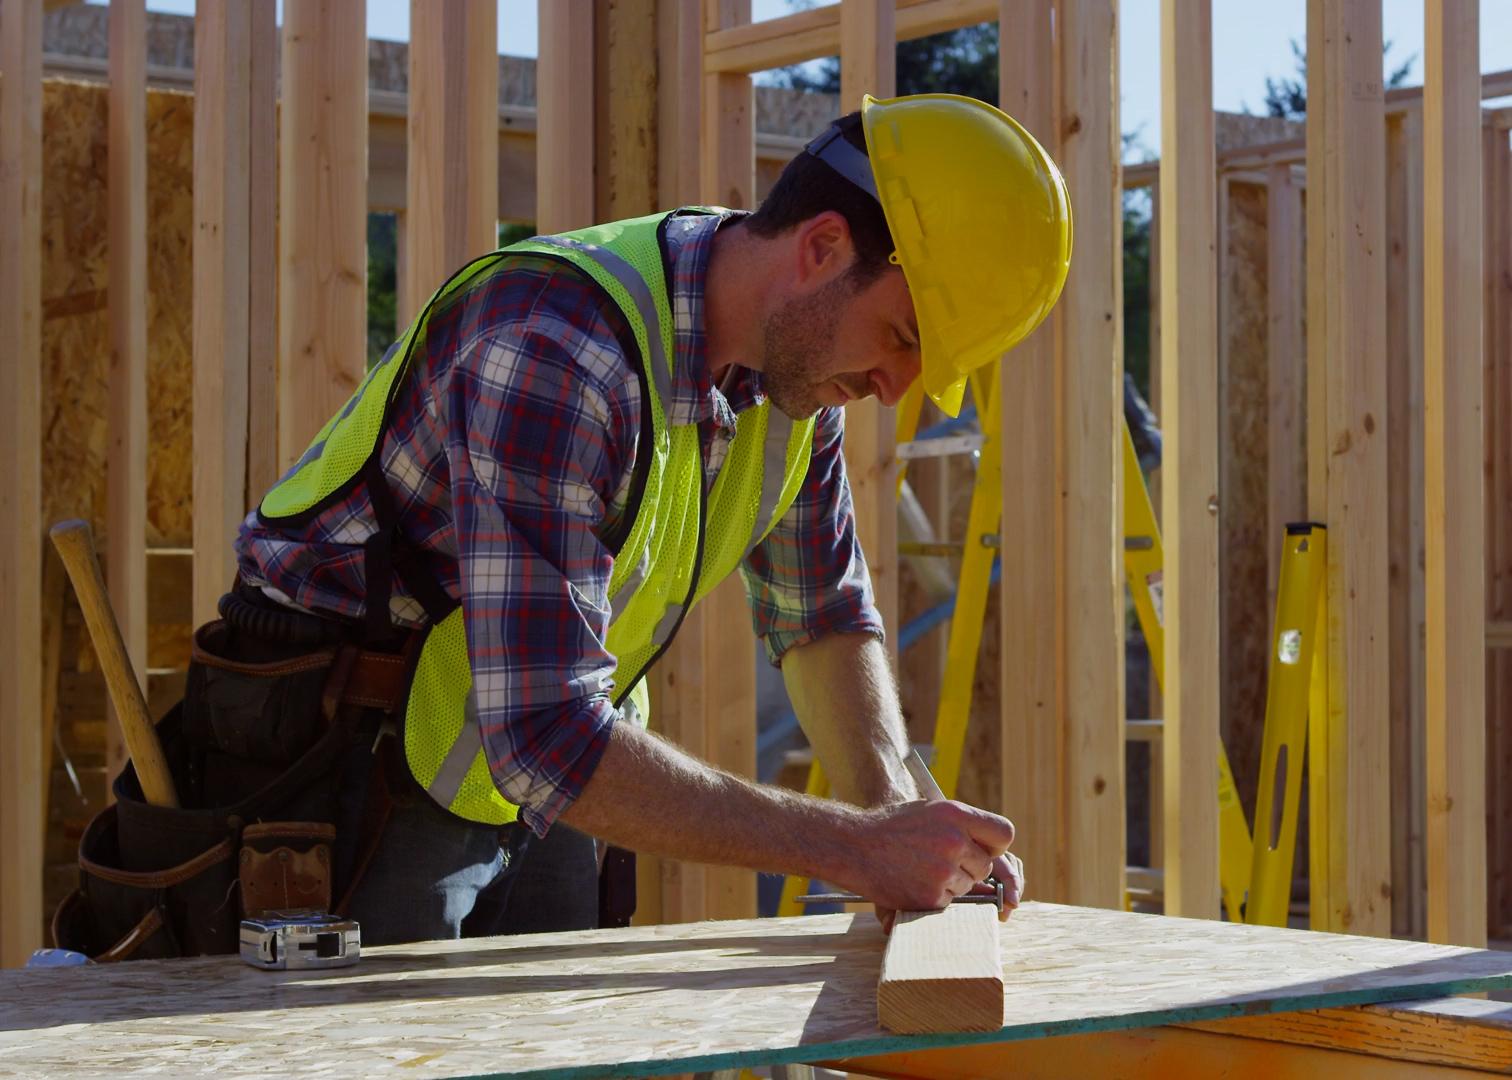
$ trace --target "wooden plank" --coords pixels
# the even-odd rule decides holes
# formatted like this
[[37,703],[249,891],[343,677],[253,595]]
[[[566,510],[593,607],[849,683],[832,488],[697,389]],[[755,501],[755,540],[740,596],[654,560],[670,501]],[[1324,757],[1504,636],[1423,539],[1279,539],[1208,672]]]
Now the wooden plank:
[[938,911],[898,912],[884,953],[876,990],[879,1026],[896,1034],[925,1034],[941,1032],[996,1031],[1003,1025],[1004,979],[999,946],[999,921],[993,906],[957,904]]
[[1485,591],[1482,402],[1482,174],[1478,84],[1479,8],[1463,0],[1426,0],[1424,116],[1424,459],[1426,532],[1427,800],[1427,923],[1431,940],[1477,946],[1486,942]]
[[618,0],[595,7],[594,48],[595,85],[604,89],[594,95],[595,119],[595,211],[597,220],[615,220],[652,213],[658,209],[657,173],[658,75],[656,0]]
[[1266,612],[1274,612],[1279,577],[1280,543],[1286,524],[1306,519],[1305,384],[1303,212],[1302,189],[1290,165],[1277,165],[1267,171],[1267,300],[1268,416],[1267,433],[1268,499],[1267,520],[1268,584]]
[[1393,934],[1420,938],[1424,932],[1424,755],[1423,606],[1422,421],[1423,335],[1422,114],[1418,108],[1387,117],[1387,294],[1392,300],[1387,311],[1389,469],[1390,587],[1390,648],[1395,687],[1391,703],[1392,866]]
[[317,431],[349,398],[365,371],[366,311],[366,236],[367,88],[366,7],[362,0],[292,0],[285,6],[283,32],[280,198],[280,309],[279,462],[284,469],[299,457]]
[[248,102],[248,323],[246,491],[249,504],[254,503],[276,483],[279,473],[278,416],[278,165],[277,90],[278,34],[273,0],[257,0],[249,9],[250,56]]
[[499,77],[496,5],[459,0],[423,4],[412,0],[409,69],[405,299],[401,327],[408,323],[442,282],[465,262],[496,247],[499,155],[497,149]]
[[[27,1075],[52,1075],[83,1059],[100,1070],[181,1073],[185,1064],[224,1076],[279,1074],[321,1068],[359,1076],[397,1069],[419,1076],[491,1074],[542,1077],[661,1074],[794,1062],[974,1043],[1004,1045],[1043,1037],[1313,1007],[1512,985],[1512,954],[1129,913],[1026,903],[1000,933],[1006,1027],[971,1035],[893,1036],[878,1027],[875,1001],[885,939],[871,915],[835,915],[423,943],[364,950],[359,977],[312,979],[307,972],[258,972],[231,956],[100,966],[69,974],[23,971],[0,973],[0,997],[9,1003],[0,1032],[0,1052],[10,1070]],[[268,1026],[297,1024],[299,1040],[267,1040]]]
[[[212,0],[197,8],[194,135],[194,249],[195,285],[193,299],[194,407],[193,542],[195,553],[193,614],[196,624],[215,618],[217,601],[234,580],[235,562],[232,544],[246,509],[245,484],[248,421],[249,293],[249,210],[250,6],[226,0]],[[283,232],[289,238],[293,223],[285,222]]]
[[1163,756],[1165,855],[1165,911],[1172,914],[1215,919],[1219,914],[1218,841],[1219,674],[1218,655],[1218,433],[1216,197],[1212,103],[1211,0],[1165,0],[1161,7],[1162,107],[1162,226],[1166,245],[1161,262],[1163,430],[1164,623],[1168,663],[1164,681],[1165,713]]
[[[108,234],[108,309],[110,348],[107,431],[107,548],[103,555],[111,602],[137,682],[145,689],[147,649],[146,546],[147,522],[147,350],[146,99],[146,0],[112,0],[108,15],[109,47],[107,224]],[[106,738],[107,789],[130,758],[114,708],[110,709]]]
[[0,535],[0,594],[6,598],[0,618],[0,655],[5,656],[6,674],[0,681],[0,899],[0,966],[18,966],[41,941],[42,917],[41,735],[40,586],[44,534],[41,505],[41,357],[42,90],[41,51],[43,12],[40,0],[6,0],[0,7],[0,68],[5,82],[0,90],[0,339],[6,343],[6,360],[0,367],[0,399],[7,413],[0,427]]
[[[795,64],[840,53],[842,37],[840,5],[830,5],[735,28],[711,29],[706,38],[705,71],[712,72],[749,73]],[[895,33],[897,41],[922,37],[994,19],[999,14],[996,0],[896,0]]]
[[581,58],[593,55],[593,0],[538,0],[539,50],[537,65],[537,231],[551,233],[586,227],[594,221],[594,90],[591,65],[585,66]]
[[699,141],[702,100],[701,90],[703,35],[702,8],[698,0],[691,2],[662,3],[657,5],[658,101],[656,139],[658,203],[665,208],[698,202],[700,175]]
[[1110,0],[1067,0],[1057,11],[1058,53],[1061,75],[1060,160],[1077,217],[1077,251],[1059,307],[1060,443],[1064,457],[1059,479],[1064,541],[1065,675],[1068,900],[1095,905],[1122,905],[1125,856],[1124,765],[1124,586],[1122,568],[1122,250],[1118,68],[1116,13]]
[[[852,494],[856,532],[866,558],[877,608],[889,633],[888,644],[893,670],[897,670],[896,628],[900,626],[898,601],[895,431],[896,411],[869,397],[846,408],[844,447],[847,474]],[[883,99],[895,95],[895,36],[893,0],[840,0],[841,112],[859,109],[864,93]]]
[[1329,525],[1328,610],[1328,707],[1310,739],[1314,928],[1388,934],[1390,928],[1389,659],[1385,629],[1389,621],[1385,337],[1384,115],[1380,81],[1381,13],[1377,0],[1314,0],[1309,9],[1310,66],[1309,185],[1309,515]]
[[1512,1074],[1512,1007],[1504,1003],[1470,998],[1442,998],[1427,1001],[1276,1014],[1197,1023],[1189,1026],[1216,1033],[1322,1047],[1423,1064]]
[[[1005,1046],[980,1046],[899,1053],[823,1062],[826,1067],[847,1070],[852,1077],[906,1080],[928,1077],[932,1080],[1079,1080],[1091,1076],[1117,1077],[1121,1080],[1169,1080],[1175,1078],[1222,1076],[1227,1080],[1267,1080],[1271,1077],[1326,1077],[1330,1080],[1465,1080],[1488,1073],[1352,1053],[1335,1049],[1288,1044],[1187,1028],[1161,1027],[1092,1035],[1074,1035]],[[1227,1027],[1228,1021],[1213,1025],[1215,1029]]]
[[[1003,812],[1026,825],[1015,839],[1015,850],[1033,871],[1033,896],[1055,902],[1069,899],[1066,805],[1063,773],[1067,716],[1064,707],[1065,613],[1063,607],[1064,536],[1059,495],[1064,455],[1057,419],[1056,330],[1060,315],[1054,315],[1003,361],[1003,371],[1014,391],[1002,397],[1003,544],[1017,556],[1002,561],[1000,589],[1000,709]],[[1051,6],[1004,0],[999,9],[1000,43],[999,94],[1006,110],[1036,136],[1053,156],[1058,156]]]

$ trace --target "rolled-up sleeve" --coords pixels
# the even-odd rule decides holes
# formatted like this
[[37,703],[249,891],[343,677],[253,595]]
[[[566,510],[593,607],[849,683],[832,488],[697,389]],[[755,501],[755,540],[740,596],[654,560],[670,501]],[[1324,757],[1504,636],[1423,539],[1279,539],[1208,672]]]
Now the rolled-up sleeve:
[[874,600],[868,569],[856,534],[853,505],[843,457],[843,409],[827,407],[817,415],[809,470],[794,503],[761,543],[754,548],[741,567],[756,634],[762,639],[770,662],[778,666],[787,650],[833,633],[868,633],[882,639],[885,630]]
[[[540,836],[579,795],[604,753],[617,713],[611,698],[616,661],[605,645],[610,619],[608,591],[613,559],[596,533],[629,465],[639,411],[639,387],[610,377],[624,366],[609,335],[583,333],[582,325],[540,308],[475,342],[469,362],[457,365],[448,390],[448,450],[461,586],[475,701],[487,761],[497,789],[520,808],[521,820]],[[629,430],[632,438],[610,437]]]

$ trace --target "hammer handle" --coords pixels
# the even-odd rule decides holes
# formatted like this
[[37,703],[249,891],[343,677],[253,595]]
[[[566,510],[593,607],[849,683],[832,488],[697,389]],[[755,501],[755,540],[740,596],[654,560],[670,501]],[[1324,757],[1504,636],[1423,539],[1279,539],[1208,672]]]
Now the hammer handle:
[[49,534],[68,572],[88,628],[125,741],[147,802],[156,806],[179,807],[174,783],[140,686],[134,674],[115,615],[106,592],[88,523],[74,519],[54,524]]

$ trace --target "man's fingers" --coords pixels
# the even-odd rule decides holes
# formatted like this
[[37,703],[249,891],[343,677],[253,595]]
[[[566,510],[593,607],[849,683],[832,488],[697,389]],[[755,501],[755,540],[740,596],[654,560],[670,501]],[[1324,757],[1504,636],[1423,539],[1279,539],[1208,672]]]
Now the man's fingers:
[[965,804],[957,804],[967,811],[965,829],[975,842],[989,854],[996,855],[1006,851],[1013,841],[1015,834],[1014,824],[1005,817]]

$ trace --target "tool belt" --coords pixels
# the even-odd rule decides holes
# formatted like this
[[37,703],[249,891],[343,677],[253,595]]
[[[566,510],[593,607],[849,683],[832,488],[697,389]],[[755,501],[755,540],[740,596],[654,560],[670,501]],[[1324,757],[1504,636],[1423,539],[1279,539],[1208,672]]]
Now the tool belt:
[[[393,802],[415,788],[402,761],[398,728],[416,659],[409,634],[364,647],[351,625],[282,609],[241,587],[221,601],[222,618],[196,630],[185,696],[156,726],[183,806],[174,809],[147,804],[131,765],[114,782],[115,802],[92,819],[79,844],[80,884],[53,915],[54,943],[106,962],[236,952],[240,918],[266,910],[300,908],[342,911],[376,846]],[[341,792],[355,779],[368,781],[360,812],[342,803]],[[338,825],[359,833],[338,844]]]

